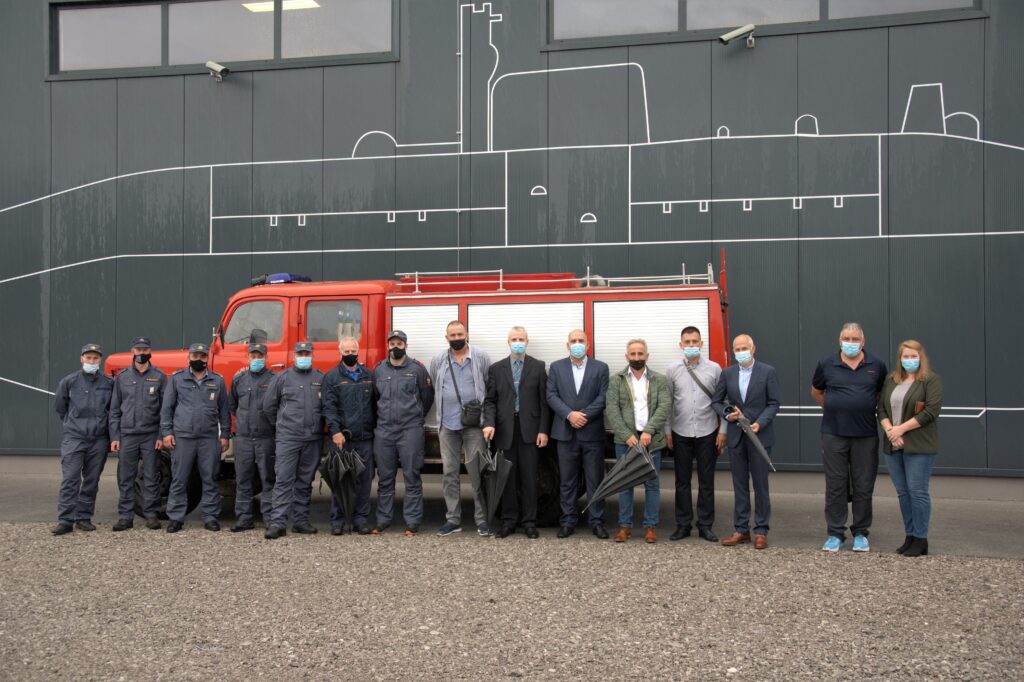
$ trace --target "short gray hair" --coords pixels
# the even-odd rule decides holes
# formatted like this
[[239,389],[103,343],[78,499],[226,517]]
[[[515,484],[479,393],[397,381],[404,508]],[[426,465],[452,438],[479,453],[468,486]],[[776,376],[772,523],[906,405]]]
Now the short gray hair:
[[339,351],[343,345],[347,342],[354,342],[358,348],[359,344],[359,339],[353,336],[345,336],[340,339],[338,345]]
[[847,322],[843,324],[840,332],[840,336],[843,333],[848,331],[858,333],[863,336],[865,335],[863,329],[859,323],[855,322]]
[[508,336],[509,336],[514,332],[521,332],[528,340],[528,333],[524,326],[515,325],[509,329]]
[[648,352],[648,347],[647,343],[644,339],[640,338],[630,339],[627,343],[627,350],[631,345],[638,344],[642,345],[644,348],[644,352]]

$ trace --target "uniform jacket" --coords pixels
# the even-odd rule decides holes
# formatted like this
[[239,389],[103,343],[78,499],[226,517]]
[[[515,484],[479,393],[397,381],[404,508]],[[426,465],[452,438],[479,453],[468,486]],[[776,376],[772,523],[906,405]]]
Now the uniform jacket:
[[121,372],[114,379],[109,421],[111,440],[121,440],[122,435],[156,434],[160,428],[160,416],[162,400],[168,377],[164,372],[151,365],[141,374],[137,369],[133,366]]
[[[631,372],[628,366],[611,378],[607,393],[605,413],[605,420],[608,427],[613,433],[615,443],[624,445],[629,438],[636,435],[633,395],[633,387],[630,377]],[[648,449],[651,453],[666,448],[665,427],[672,414],[672,402],[667,380],[665,376],[647,368],[647,390],[648,420],[642,432],[652,434],[652,440]]]
[[319,369],[300,370],[293,366],[276,375],[264,398],[263,409],[268,419],[275,429],[277,440],[311,441],[319,439],[323,437],[322,398],[324,375]]
[[376,393],[378,397],[377,408],[377,428],[389,431],[397,431],[407,428],[422,428],[426,415],[434,402],[434,393],[427,369],[419,362],[406,356],[398,367],[393,366],[388,358],[384,358],[374,369],[373,374]]
[[229,409],[235,418],[235,435],[252,438],[272,438],[275,434],[274,427],[263,409],[263,402],[276,375],[272,370],[265,368],[260,373],[253,373],[247,368],[243,368],[233,377],[229,395]]
[[[512,358],[508,357],[490,365],[487,373],[486,394],[483,410],[483,426],[495,428],[494,440],[497,448],[504,450],[510,449],[515,435],[515,389],[513,381]],[[529,355],[524,355],[519,394],[519,413],[521,438],[524,443],[534,443],[539,433],[549,433],[551,424],[551,411],[546,399],[547,379],[544,362]]]
[[372,439],[376,421],[376,396],[372,372],[362,364],[357,364],[358,378],[353,380],[344,366],[340,363],[326,374],[324,385],[323,398],[323,413],[330,437],[345,430],[347,440],[363,441]]
[[[580,391],[577,395],[570,358],[566,357],[552,362],[547,381],[547,401],[554,414],[550,436],[556,440],[571,440],[575,430],[578,439],[582,441],[603,441],[606,437],[603,415],[609,379],[609,370],[607,364],[593,358],[588,359]],[[568,414],[574,411],[582,411],[589,421],[583,428],[576,430],[567,421]]]
[[[755,359],[745,401],[741,399],[739,387],[739,364],[733,364],[724,369],[715,390],[712,405],[721,418],[726,419],[725,408],[726,399],[733,405],[741,409],[743,414],[753,423],[759,424],[758,440],[767,448],[774,446],[774,433],[773,420],[780,407],[780,388],[775,368]],[[738,423],[727,421],[727,446],[736,447],[744,435]]]
[[60,381],[55,396],[55,410],[62,421],[65,436],[86,440],[106,439],[109,433],[108,428],[109,411],[113,388],[113,379],[98,372],[92,375],[80,370],[65,377]]
[[162,401],[160,435],[190,438],[230,437],[230,414],[228,406],[228,391],[222,376],[208,369],[203,377],[197,380],[189,368],[176,370],[168,379]]

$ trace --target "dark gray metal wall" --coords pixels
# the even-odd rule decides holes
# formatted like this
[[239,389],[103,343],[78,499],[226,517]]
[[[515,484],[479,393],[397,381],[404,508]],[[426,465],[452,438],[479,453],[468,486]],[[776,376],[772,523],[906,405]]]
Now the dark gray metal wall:
[[[0,3],[0,209],[92,182],[98,183],[0,213],[0,399],[0,452],[54,451],[61,437],[48,392],[77,364],[78,346],[87,339],[121,351],[131,336],[145,332],[162,348],[207,339],[227,297],[261,272],[290,271],[326,279],[386,278],[396,271],[504,268],[508,271],[592,271],[608,275],[677,273],[680,262],[701,270],[725,246],[729,263],[732,330],[752,333],[762,359],[778,367],[790,416],[779,418],[778,460],[800,468],[818,466],[818,418],[798,415],[817,358],[834,350],[840,324],[853,318],[866,326],[869,348],[890,361],[895,343],[910,336],[925,343],[945,380],[948,406],[964,408],[941,420],[943,471],[1022,475],[1024,454],[1012,433],[1024,424],[1023,406],[1016,349],[1024,329],[1017,311],[1024,286],[1024,56],[1019,38],[1024,5],[1008,0],[986,2],[987,19],[760,37],[756,49],[699,42],[545,52],[546,4],[540,0],[494,0],[493,40],[500,57],[495,77],[514,72],[553,70],[506,80],[495,92],[493,154],[488,150],[486,104],[493,57],[481,18],[467,20],[462,115],[464,155],[397,159],[383,135],[366,139],[358,161],[250,165],[254,162],[348,158],[362,133],[380,129],[405,144],[455,141],[459,112],[458,0],[402,1],[398,62],[234,73],[220,84],[203,75],[46,82],[45,69],[46,2]],[[967,111],[978,117],[981,138],[1010,147],[939,136],[870,136],[901,131],[911,85],[942,82],[945,112]],[[849,198],[841,210],[817,200],[796,211],[786,202],[758,202],[750,213],[733,201],[700,212],[694,204],[628,206],[632,201],[874,193],[881,148],[882,238],[874,199]],[[508,249],[502,213],[481,211],[397,214],[392,224],[379,215],[309,216],[307,225],[272,228],[260,214],[486,207],[503,202],[506,150],[508,167]],[[792,134],[798,115],[815,113],[822,135],[871,134],[865,137],[732,139],[679,144],[665,141],[713,137],[724,124],[732,137]],[[928,131],[937,124],[926,105],[935,92],[923,89],[907,117],[909,130]],[[246,216],[218,221],[210,245],[211,171],[214,179],[213,214]],[[969,136],[969,120],[951,118],[948,133]],[[597,70],[558,70],[613,62],[641,66]],[[600,216],[595,224],[578,222],[587,210]],[[530,196],[535,184],[547,188],[547,196]]]

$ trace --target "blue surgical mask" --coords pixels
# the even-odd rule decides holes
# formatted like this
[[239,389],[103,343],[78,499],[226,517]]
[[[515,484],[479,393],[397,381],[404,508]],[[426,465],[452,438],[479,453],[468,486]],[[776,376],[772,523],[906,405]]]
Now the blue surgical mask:
[[861,346],[859,343],[845,342],[841,342],[842,353],[849,358],[855,358],[861,351]]
[[512,354],[517,355],[521,355],[525,354],[527,346],[525,342],[512,342],[510,345],[510,350]]
[[250,359],[249,363],[249,367],[252,372],[261,372],[265,367],[265,360],[261,358],[259,359]]
[[901,364],[903,368],[906,372],[915,373],[919,370],[920,366],[920,359],[916,358],[901,358]]
[[573,358],[580,359],[584,357],[586,353],[586,345],[582,343],[574,343],[576,344],[571,344],[569,349],[570,353]]
[[100,365],[91,363],[83,363],[82,367],[84,372],[88,374],[95,374],[99,371]]
[[737,362],[741,365],[745,365],[749,364],[752,359],[752,355],[750,351],[742,351],[738,352],[734,352],[734,356]]
[[683,350],[684,356],[688,359],[694,359],[698,358],[701,354],[701,349],[698,347],[684,347]]
[[300,356],[295,358],[295,367],[301,370],[309,370],[312,366],[312,356]]

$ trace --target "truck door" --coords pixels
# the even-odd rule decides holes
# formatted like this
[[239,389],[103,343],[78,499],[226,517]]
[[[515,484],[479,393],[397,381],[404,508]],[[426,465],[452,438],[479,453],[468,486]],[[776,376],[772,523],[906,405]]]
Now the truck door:
[[252,338],[268,345],[268,353],[266,363],[268,368],[278,371],[285,367],[288,359],[289,341],[284,331],[286,301],[279,298],[267,298],[241,300],[226,312],[222,340],[224,345],[213,354],[212,368],[223,376],[228,383],[237,371],[248,364],[248,344]]
[[314,366],[326,373],[339,362],[338,346],[341,339],[350,336],[359,340],[360,345],[359,362],[368,363],[367,352],[366,327],[364,323],[365,312],[367,308],[367,296],[345,296],[333,297],[325,296],[304,298],[300,299],[300,311],[299,330],[300,340],[308,340],[314,344]]

